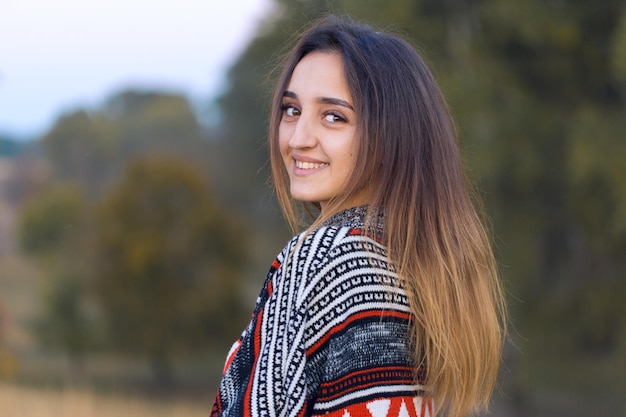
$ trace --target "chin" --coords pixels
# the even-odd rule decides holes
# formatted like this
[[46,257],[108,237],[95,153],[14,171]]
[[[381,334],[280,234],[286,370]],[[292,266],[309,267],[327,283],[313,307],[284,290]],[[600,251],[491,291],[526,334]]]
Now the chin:
[[305,196],[301,196],[292,194],[292,198],[297,201],[304,203],[316,203],[320,200],[317,199],[311,198]]
[[309,192],[301,190],[293,190],[293,188],[290,192],[293,199],[301,202],[312,203],[319,201],[319,200],[318,196],[314,193]]

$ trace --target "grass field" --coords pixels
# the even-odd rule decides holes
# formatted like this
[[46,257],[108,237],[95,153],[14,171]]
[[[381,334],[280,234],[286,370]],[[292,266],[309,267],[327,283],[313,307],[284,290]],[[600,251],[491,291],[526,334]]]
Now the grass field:
[[120,394],[103,394],[77,388],[63,389],[38,389],[5,384],[0,384],[0,417],[150,417],[205,417],[209,415],[212,404],[186,399],[151,399],[144,397]]

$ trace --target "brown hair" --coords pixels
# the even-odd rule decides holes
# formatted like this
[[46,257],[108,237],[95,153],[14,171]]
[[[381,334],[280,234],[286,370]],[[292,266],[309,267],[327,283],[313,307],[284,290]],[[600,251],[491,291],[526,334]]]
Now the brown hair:
[[282,117],[281,101],[295,67],[304,56],[314,51],[338,53],[342,57],[345,75],[357,114],[357,135],[360,140],[356,166],[343,194],[335,197],[311,227],[316,227],[337,211],[351,197],[366,187],[373,190],[369,203],[369,216],[377,216],[382,210],[385,223],[385,240],[390,258],[402,279],[415,320],[411,341],[414,347],[416,366],[427,362],[427,392],[435,398],[441,408],[456,416],[486,408],[495,385],[504,333],[504,300],[488,235],[470,195],[460,156],[456,129],[441,92],[429,68],[411,45],[397,36],[378,32],[368,26],[329,16],[316,22],[305,32],[286,56],[274,95],[269,130],[270,163],[278,200],[289,223],[294,229],[298,226],[297,203],[289,196],[289,179],[278,149],[278,128]]

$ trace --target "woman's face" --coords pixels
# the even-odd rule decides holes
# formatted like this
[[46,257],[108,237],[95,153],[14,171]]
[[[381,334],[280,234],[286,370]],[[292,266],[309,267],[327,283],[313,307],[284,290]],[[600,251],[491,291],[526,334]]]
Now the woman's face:
[[[282,117],[279,127],[279,148],[290,179],[290,191],[293,198],[300,201],[319,203],[323,212],[326,204],[329,200],[343,192],[348,179],[355,168],[358,148],[358,141],[355,136],[356,128],[356,115],[351,95],[344,76],[342,59],[339,54],[331,52],[312,52],[304,57],[296,66],[282,100]],[[356,198],[347,203],[345,208],[364,203]]]

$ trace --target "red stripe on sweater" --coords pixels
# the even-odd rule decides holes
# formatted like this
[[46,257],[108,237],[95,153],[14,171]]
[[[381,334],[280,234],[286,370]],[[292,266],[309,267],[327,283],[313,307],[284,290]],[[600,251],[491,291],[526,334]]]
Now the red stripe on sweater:
[[362,370],[353,372],[339,379],[321,384],[319,390],[320,394],[319,401],[330,401],[348,394],[352,392],[366,389],[370,387],[389,385],[411,385],[414,383],[413,376],[413,370],[405,366],[400,366],[396,367],[384,367]]
[[259,358],[261,345],[261,326],[263,315],[263,309],[258,313],[256,325],[254,331],[254,352],[253,365],[251,370],[249,379],[244,398],[244,416],[251,416],[251,402],[252,400],[251,395],[255,372],[257,364],[257,359]]

